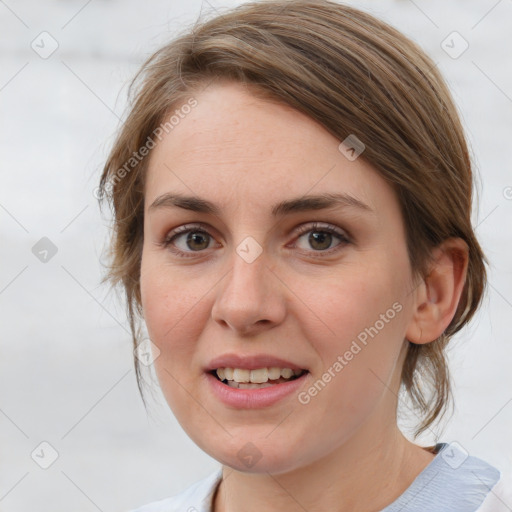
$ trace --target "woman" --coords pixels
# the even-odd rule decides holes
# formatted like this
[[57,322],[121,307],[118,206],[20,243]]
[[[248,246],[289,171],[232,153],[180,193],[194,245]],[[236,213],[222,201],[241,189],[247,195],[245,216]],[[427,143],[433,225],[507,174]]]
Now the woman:
[[488,463],[470,455],[456,443],[422,447],[407,439],[396,425],[399,390],[404,389],[420,417],[416,437],[443,416],[451,394],[444,349],[453,335],[469,322],[479,305],[486,282],[485,258],[471,226],[472,170],[464,135],[450,94],[431,60],[413,43],[388,25],[365,13],[328,1],[274,1],[249,3],[198,26],[158,51],[143,67],[138,77],[135,102],[109,156],[100,184],[114,211],[113,261],[109,278],[125,287],[135,348],[144,353],[137,319],[144,319],[160,386],[176,418],[194,442],[223,465],[219,470],[175,497],[139,508],[139,512],[182,510],[229,512],[237,510],[436,511],[510,510],[510,481]]

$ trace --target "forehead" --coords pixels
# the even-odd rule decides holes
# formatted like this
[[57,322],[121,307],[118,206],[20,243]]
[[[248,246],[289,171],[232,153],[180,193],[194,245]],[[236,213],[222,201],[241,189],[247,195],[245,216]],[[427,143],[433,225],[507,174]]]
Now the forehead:
[[160,195],[169,191],[190,195],[212,198],[227,209],[238,209],[244,205],[251,208],[265,208],[288,196],[295,197],[312,193],[343,193],[352,195],[376,209],[383,207],[383,203],[395,200],[391,189],[370,164],[361,157],[351,162],[339,150],[340,141],[314,120],[286,105],[258,98],[241,84],[235,83],[212,84],[194,97],[198,103],[160,140],[152,151],[146,178],[145,202],[147,207]]

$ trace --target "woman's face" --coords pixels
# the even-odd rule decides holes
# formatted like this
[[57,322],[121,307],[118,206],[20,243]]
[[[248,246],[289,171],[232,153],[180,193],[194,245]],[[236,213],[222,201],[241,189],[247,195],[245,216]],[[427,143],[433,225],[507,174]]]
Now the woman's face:
[[[391,188],[367,162],[339,149],[340,142],[312,119],[287,107],[258,99],[237,83],[213,84],[195,97],[197,103],[152,150],[145,191],[144,241],[141,268],[142,306],[150,338],[160,352],[154,363],[163,393],[183,429],[208,454],[231,467],[250,472],[283,472],[311,464],[354,442],[376,443],[396,426],[395,411],[400,370],[405,353],[404,339],[413,314],[412,280],[399,204]],[[211,375],[211,368],[240,368],[228,377],[234,380],[276,380],[277,370],[266,371],[261,368],[308,370],[298,379],[255,389],[237,389]],[[330,203],[316,196],[338,197]],[[207,211],[206,202],[214,204],[215,212]],[[177,202],[176,196],[195,198]]]

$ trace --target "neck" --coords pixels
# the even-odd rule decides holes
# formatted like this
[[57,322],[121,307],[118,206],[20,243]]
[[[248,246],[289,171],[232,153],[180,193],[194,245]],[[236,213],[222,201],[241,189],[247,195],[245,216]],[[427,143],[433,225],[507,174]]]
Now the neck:
[[363,428],[358,434],[323,458],[289,472],[276,474],[268,473],[245,473],[223,466],[223,477],[214,498],[213,512],[233,512],[241,510],[245,512],[273,511],[301,512],[305,510],[347,512],[381,510],[398,498],[412,483],[415,478],[435,457],[432,453],[408,441],[395,425],[387,435],[369,442]]

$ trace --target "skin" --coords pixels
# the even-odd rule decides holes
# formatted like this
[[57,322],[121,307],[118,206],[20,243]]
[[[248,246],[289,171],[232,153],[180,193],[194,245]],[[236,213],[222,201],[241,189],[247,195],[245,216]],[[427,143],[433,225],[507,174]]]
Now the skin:
[[[315,121],[286,106],[259,99],[241,84],[221,81],[194,95],[199,104],[152,150],[146,178],[144,236],[140,281],[143,312],[151,340],[161,351],[154,364],[164,396],[180,424],[195,443],[223,465],[223,479],[214,497],[214,511],[326,511],[379,510],[397,499],[435,456],[404,438],[396,424],[397,397],[407,341],[424,344],[437,338],[452,320],[463,286],[467,264],[466,244],[456,238],[447,241],[434,252],[436,259],[426,280],[415,281],[408,259],[403,221],[394,191],[362,157],[350,162],[338,149],[340,142]],[[232,352],[243,354],[267,353],[290,360],[311,371],[301,390],[308,390],[366,328],[373,325],[397,301],[403,308],[306,406],[294,394],[267,408],[257,410],[228,408],[211,393],[202,368],[216,355]],[[279,201],[324,192],[348,193],[366,204],[372,211],[343,207],[294,213],[275,219],[270,208]],[[219,205],[219,216],[175,207],[149,208],[158,197],[168,192],[199,196]],[[334,236],[322,245],[308,242],[309,235],[323,229],[311,227],[312,222],[332,225],[349,239],[346,243]],[[248,235],[258,242],[264,251],[250,264],[238,255],[235,249]],[[178,226],[198,223],[199,241],[188,246],[186,233],[166,247],[164,243]],[[250,469],[237,454],[250,441],[262,456]],[[171,246],[187,252],[188,258],[172,253]],[[300,236],[296,228],[310,225],[310,230]]]

